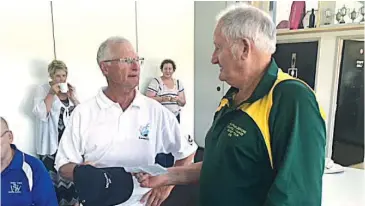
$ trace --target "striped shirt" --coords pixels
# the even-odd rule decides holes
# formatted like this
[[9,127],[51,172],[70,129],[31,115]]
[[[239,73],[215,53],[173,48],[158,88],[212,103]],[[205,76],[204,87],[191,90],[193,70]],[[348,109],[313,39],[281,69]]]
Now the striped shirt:
[[[173,78],[174,83],[174,87],[172,88],[168,88],[163,82],[160,76],[159,78],[153,78],[148,87],[148,90],[151,91],[156,92],[156,96],[162,97],[165,96],[172,97],[176,97],[180,94],[179,93],[184,91],[184,88],[180,80],[174,79]],[[161,102],[162,106],[163,105],[172,112],[175,116],[179,115],[181,109],[177,102]]]

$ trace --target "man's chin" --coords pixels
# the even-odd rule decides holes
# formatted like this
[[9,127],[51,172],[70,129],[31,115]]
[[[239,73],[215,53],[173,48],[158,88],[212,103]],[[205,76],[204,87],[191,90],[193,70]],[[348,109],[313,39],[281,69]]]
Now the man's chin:
[[218,77],[220,81],[226,81],[226,78],[220,73],[219,77]]
[[130,89],[131,87],[133,89],[138,87],[139,85],[139,81],[135,81],[137,82],[131,82],[128,84]]

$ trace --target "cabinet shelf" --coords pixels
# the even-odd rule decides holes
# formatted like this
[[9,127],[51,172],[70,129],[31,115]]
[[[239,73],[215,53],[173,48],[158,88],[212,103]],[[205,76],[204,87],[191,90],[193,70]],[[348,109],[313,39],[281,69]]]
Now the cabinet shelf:
[[344,31],[355,30],[364,30],[364,23],[356,23],[352,24],[338,25],[322,26],[318,28],[310,28],[293,30],[285,29],[278,29],[277,32],[277,36],[283,36],[301,34],[317,33],[332,32]]

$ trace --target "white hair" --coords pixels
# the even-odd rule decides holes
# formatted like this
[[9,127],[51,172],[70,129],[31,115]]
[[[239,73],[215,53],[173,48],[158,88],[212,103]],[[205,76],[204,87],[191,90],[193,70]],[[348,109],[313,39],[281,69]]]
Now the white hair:
[[99,66],[101,62],[108,59],[106,58],[110,58],[111,54],[111,48],[110,50],[111,45],[113,45],[117,43],[129,43],[131,42],[127,39],[123,37],[117,36],[112,36],[114,37],[110,37],[100,44],[99,48],[97,52],[97,62]]
[[247,38],[251,40],[259,50],[272,54],[276,51],[276,27],[271,18],[268,14],[261,10],[257,8],[243,3],[239,3],[228,7],[220,13],[217,17],[217,24],[221,24],[221,31],[222,33],[228,41],[234,41],[240,39]]

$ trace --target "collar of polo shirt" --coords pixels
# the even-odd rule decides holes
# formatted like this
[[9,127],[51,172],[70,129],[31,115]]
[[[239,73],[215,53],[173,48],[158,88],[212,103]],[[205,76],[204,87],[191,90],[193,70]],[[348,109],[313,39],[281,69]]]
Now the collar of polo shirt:
[[[108,108],[112,106],[120,107],[120,105],[118,103],[114,102],[105,95],[103,91],[107,88],[105,87],[104,87],[100,89],[99,92],[96,97],[96,100],[100,108]],[[131,104],[131,106],[135,108],[139,108],[142,106],[143,102],[143,100],[141,96],[142,95],[136,88],[136,94],[134,99]]]

